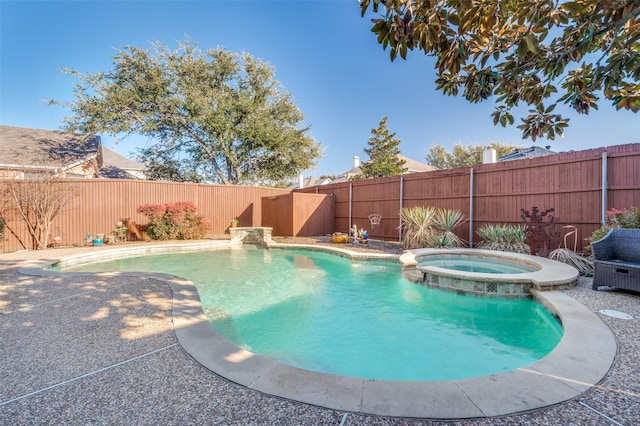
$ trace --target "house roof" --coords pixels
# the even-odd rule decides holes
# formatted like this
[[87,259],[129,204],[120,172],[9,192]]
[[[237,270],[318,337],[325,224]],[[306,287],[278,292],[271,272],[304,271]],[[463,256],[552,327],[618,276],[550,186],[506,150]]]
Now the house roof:
[[[325,178],[317,178],[313,176],[308,176],[303,179],[303,188],[305,188],[315,186],[324,185],[333,182],[329,179]],[[299,182],[296,182],[296,183],[288,187],[287,189],[293,190],[294,189],[299,189]]]
[[528,158],[532,158],[546,156],[556,154],[556,152],[551,151],[547,149],[536,146],[534,146],[527,148],[518,148],[508,154],[497,159],[498,162],[515,160]]
[[41,169],[61,167],[66,170],[79,164],[95,159],[98,165],[102,163],[101,144],[100,137],[94,136],[87,139],[80,135],[55,131],[0,125],[0,167],[7,169],[21,169],[28,168]]
[[144,166],[121,155],[112,150],[102,146],[103,164],[100,170],[101,177],[115,179],[129,179],[133,178],[138,179],[144,178]]
[[438,170],[438,168],[428,164],[422,163],[405,156],[401,155],[399,157],[405,161],[405,166],[408,170],[407,169],[407,173],[421,172]]
[[[435,167],[424,163],[421,163],[408,157],[404,156],[400,154],[398,157],[404,160],[405,164],[404,166],[408,170],[404,173],[412,173],[439,170]],[[336,183],[348,181],[352,177],[358,175],[362,173],[361,167],[356,167],[344,172],[339,174],[331,183]]]

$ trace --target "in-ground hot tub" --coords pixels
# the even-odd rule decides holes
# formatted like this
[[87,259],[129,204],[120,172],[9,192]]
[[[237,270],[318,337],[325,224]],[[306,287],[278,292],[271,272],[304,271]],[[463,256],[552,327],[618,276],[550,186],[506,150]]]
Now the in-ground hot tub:
[[579,273],[576,269],[563,263],[540,257],[522,254],[479,249],[418,249],[405,252],[400,258],[405,277],[415,282],[420,282],[430,286],[452,291],[490,297],[524,298],[530,296],[530,290],[552,290],[576,284]]

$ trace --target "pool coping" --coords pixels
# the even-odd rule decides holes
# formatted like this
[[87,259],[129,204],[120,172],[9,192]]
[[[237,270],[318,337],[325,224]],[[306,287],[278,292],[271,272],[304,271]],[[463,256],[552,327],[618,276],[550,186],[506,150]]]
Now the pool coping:
[[[151,277],[167,283],[171,289],[173,298],[172,319],[178,344],[194,360],[216,374],[240,385],[271,395],[336,410],[387,416],[441,419],[465,419],[513,414],[553,405],[576,398],[596,385],[607,375],[617,355],[617,343],[611,330],[596,315],[574,299],[558,291],[532,291],[533,296],[562,321],[564,332],[561,342],[548,356],[529,366],[508,372],[464,380],[425,382],[377,380],[338,376],[305,370],[277,363],[235,346],[214,331],[204,316],[197,289],[191,281],[173,275],[153,273],[88,273],[51,271],[42,268],[61,262],[83,262],[97,258],[105,259],[105,255],[117,257],[122,255],[222,248],[240,248],[242,244],[226,241],[196,243],[175,243],[150,247],[125,248],[63,258],[57,261],[39,261],[21,269],[22,273],[34,275],[118,275]],[[336,254],[359,259],[392,259],[395,255],[378,255],[340,249]],[[271,248],[298,248],[315,250],[319,247],[294,244],[270,245]],[[320,251],[335,251],[330,247],[323,247]]]

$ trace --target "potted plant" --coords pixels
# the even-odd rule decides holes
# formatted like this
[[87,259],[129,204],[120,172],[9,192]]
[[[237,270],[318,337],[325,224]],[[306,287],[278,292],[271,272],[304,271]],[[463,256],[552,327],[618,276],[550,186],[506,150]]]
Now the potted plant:
[[233,228],[237,227],[237,226],[239,222],[240,221],[236,218],[232,218],[230,222],[230,227]]
[[115,240],[122,241],[126,241],[126,232],[128,229],[123,223],[122,221],[117,221],[116,224],[114,231],[114,243],[116,241]]

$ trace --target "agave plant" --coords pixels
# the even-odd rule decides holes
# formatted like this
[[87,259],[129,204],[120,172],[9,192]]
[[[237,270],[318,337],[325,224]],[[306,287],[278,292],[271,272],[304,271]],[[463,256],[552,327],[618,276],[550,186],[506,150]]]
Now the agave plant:
[[401,213],[402,215],[403,241],[403,245],[404,249],[410,249],[428,247],[433,240],[435,232],[434,225],[436,210],[434,207],[414,207],[410,208],[403,208]]
[[462,247],[466,245],[453,231],[456,228],[461,225],[466,221],[461,211],[457,210],[438,209],[434,220],[437,231],[436,237],[434,241],[437,247],[453,248]]

